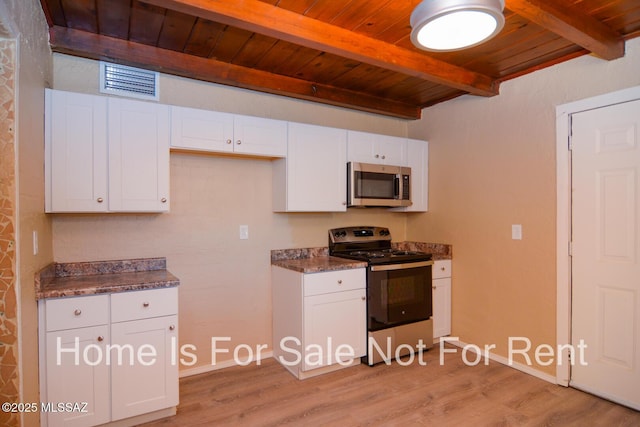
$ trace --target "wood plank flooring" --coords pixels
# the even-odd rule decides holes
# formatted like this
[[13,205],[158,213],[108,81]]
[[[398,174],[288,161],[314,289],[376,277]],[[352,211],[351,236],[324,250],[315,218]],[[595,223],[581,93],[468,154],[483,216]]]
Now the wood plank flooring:
[[146,427],[189,426],[403,426],[411,425],[442,426],[640,426],[640,413],[580,391],[555,385],[495,362],[488,365],[465,366],[459,353],[446,355],[442,366],[439,362],[439,348],[435,347],[424,354],[425,367],[416,360],[406,367],[396,362],[369,367],[361,365],[301,381],[297,380],[274,359],[263,360],[260,365],[230,368],[180,379],[180,403],[177,416],[144,425]]

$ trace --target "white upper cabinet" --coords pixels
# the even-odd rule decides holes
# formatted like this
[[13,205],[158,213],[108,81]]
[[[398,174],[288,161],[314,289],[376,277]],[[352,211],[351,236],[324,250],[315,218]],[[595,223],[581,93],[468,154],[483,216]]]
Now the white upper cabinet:
[[348,131],[348,152],[347,157],[349,162],[356,162],[402,166],[406,164],[407,160],[407,139],[405,138],[355,131]]
[[424,212],[428,211],[428,141],[409,139],[407,142],[407,161],[404,165],[411,168],[411,175],[410,190],[412,205],[407,207],[397,208],[392,209],[396,211],[413,212]]
[[200,151],[223,152],[233,152],[233,132],[234,116],[230,114],[190,108],[171,106],[171,147],[190,149]]
[[169,200],[169,110],[167,105],[116,98],[109,98],[108,122],[109,144],[109,211],[152,212],[168,211]]
[[45,160],[46,212],[99,212],[107,210],[108,184],[107,168],[108,162],[107,133],[107,98],[103,97],[59,91],[46,90],[45,138],[46,156]]
[[273,210],[279,212],[320,212],[324,211],[333,212],[346,211],[346,130],[298,123],[289,123],[288,149],[286,158],[274,161],[273,170]]
[[285,157],[287,153],[287,122],[285,121],[248,116],[238,115],[234,115],[234,152],[240,154],[269,156],[274,157]]
[[171,106],[171,147],[181,149],[196,151],[212,152],[271,157],[286,157],[287,137],[287,121],[269,119],[182,107]]
[[162,212],[169,210],[169,118],[168,107],[160,104],[53,90],[46,90],[45,137],[45,212]]

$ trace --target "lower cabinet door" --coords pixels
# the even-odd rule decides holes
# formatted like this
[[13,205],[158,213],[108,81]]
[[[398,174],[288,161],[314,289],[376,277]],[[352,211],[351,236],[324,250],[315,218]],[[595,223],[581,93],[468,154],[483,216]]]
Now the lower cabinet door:
[[112,396],[112,420],[118,420],[178,405],[178,366],[173,351],[178,345],[178,319],[176,315],[147,319],[115,323],[111,325],[112,337],[111,350]]
[[445,278],[433,279],[433,334],[434,338],[450,335],[451,333],[451,280],[450,276]]
[[346,362],[354,358],[364,356],[366,352],[367,331],[366,326],[366,289],[345,291],[305,297],[303,312],[304,321],[303,336],[303,353],[302,370],[306,371],[341,362]]
[[[106,361],[106,346],[109,341],[109,327],[105,325],[68,330],[48,332],[46,338],[47,401],[41,405],[48,405],[46,412],[48,427],[84,427],[102,424],[110,421],[110,405],[109,367]],[[64,404],[75,405],[70,408]]]

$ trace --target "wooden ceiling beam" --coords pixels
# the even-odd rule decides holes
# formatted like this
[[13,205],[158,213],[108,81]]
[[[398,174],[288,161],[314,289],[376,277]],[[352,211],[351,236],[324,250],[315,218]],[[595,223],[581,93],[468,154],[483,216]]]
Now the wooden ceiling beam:
[[257,0],[245,0],[240,2],[201,0],[140,0],[146,3],[276,38],[292,43],[365,63],[454,88],[477,95],[488,96],[498,95],[499,82],[491,77],[430,57],[428,54],[403,48],[360,34]]
[[99,60],[104,60],[199,80],[227,85],[306,100],[406,119],[419,119],[421,115],[421,107],[400,102],[396,102],[362,93],[310,82],[235,65],[211,59],[204,58],[124,40],[58,26],[50,27],[50,43],[53,51]]
[[595,18],[576,9],[567,7],[552,0],[505,0],[505,7],[515,13],[568,40],[588,50],[599,57],[608,60],[612,60],[624,56],[624,38],[618,33]]

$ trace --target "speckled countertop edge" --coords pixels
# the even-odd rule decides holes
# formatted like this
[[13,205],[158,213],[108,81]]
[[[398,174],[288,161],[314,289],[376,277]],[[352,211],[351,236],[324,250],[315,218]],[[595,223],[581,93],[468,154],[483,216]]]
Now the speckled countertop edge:
[[[365,268],[368,264],[364,262],[329,256],[327,247],[315,247],[311,248],[280,249],[271,251],[271,265],[303,273],[311,273],[358,268]],[[393,243],[392,247],[402,250],[406,250],[419,251],[431,254],[434,260],[451,259],[452,253],[451,245],[435,243],[415,242],[405,242]]]
[[138,259],[101,261],[69,263],[52,263],[35,274],[35,283],[36,299],[54,298],[151,289],[179,286],[180,280],[166,270],[166,258],[140,258]]

